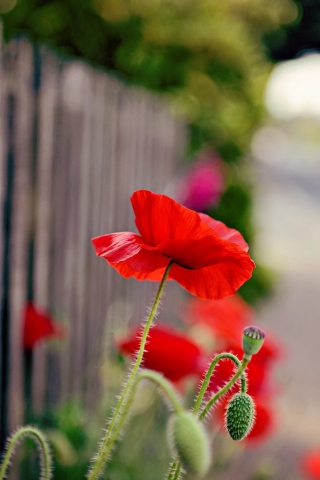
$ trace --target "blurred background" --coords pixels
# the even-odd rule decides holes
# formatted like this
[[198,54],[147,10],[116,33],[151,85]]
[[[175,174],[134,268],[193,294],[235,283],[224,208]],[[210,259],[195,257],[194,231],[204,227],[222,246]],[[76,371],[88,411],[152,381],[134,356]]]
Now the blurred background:
[[[0,440],[2,448],[8,432],[26,420],[46,427],[57,457],[56,478],[79,478],[90,455],[87,451],[95,444],[118,385],[119,376],[132,352],[118,343],[141,321],[154,293],[154,285],[124,280],[94,255],[89,239],[113,231],[131,231],[135,228],[129,198],[134,189],[145,188],[168,194],[187,207],[206,213],[240,231],[248,243],[257,267],[251,280],[240,289],[241,307],[226,306],[222,319],[238,325],[238,307],[245,322],[250,320],[264,327],[272,339],[265,384],[259,386],[258,398],[266,409],[260,432],[243,446],[232,444],[214,427],[217,456],[208,478],[297,480],[320,478],[320,367],[318,355],[320,288],[320,160],[320,3],[313,0],[195,0],[0,0],[1,39],[0,44],[0,116],[1,288],[1,361]],[[180,329],[202,347],[213,352],[222,347],[234,350],[231,337],[211,325],[212,344],[203,346],[203,333],[178,312],[193,309],[181,288],[170,284],[158,322]],[[109,479],[144,478],[134,453],[124,456],[125,446],[112,464]],[[150,402],[135,413],[130,439],[141,429],[141,415],[160,424],[165,410],[149,390]],[[179,378],[179,388],[191,395],[198,379]],[[168,457],[149,446],[159,463],[159,473]],[[37,478],[34,467],[28,462],[22,478]],[[161,429],[154,434],[154,445],[161,443]]]

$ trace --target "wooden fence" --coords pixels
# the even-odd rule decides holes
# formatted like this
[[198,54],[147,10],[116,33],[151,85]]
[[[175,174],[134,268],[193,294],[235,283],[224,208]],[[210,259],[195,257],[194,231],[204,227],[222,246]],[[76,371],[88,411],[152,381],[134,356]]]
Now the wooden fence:
[[[47,309],[54,315],[65,320],[69,333],[67,339],[58,346],[39,345],[34,353],[33,398],[35,407],[39,408],[46,402],[60,401],[71,395],[90,395],[97,379],[92,372],[97,371],[101,352],[101,345],[106,323],[111,334],[117,320],[127,321],[133,317],[140,318],[145,312],[145,305],[150,303],[150,284],[129,280],[125,281],[102,260],[96,258],[91,243],[92,237],[109,232],[135,229],[129,198],[133,190],[145,188],[161,192],[176,170],[185,149],[186,133],[185,127],[171,116],[164,105],[150,94],[135,88],[129,88],[113,77],[81,61],[61,59],[45,48],[35,48],[24,38],[0,46],[0,199],[1,235],[0,239],[1,303],[1,410],[2,434],[23,420],[23,386],[21,336],[23,308],[29,298],[39,307]],[[9,381],[9,393],[5,388]]]

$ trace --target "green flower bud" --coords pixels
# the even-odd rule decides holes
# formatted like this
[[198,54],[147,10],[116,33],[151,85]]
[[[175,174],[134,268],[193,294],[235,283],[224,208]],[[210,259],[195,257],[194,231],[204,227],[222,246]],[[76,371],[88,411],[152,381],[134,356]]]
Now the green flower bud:
[[169,444],[174,455],[176,455],[187,472],[200,477],[204,476],[208,469],[211,461],[210,442],[208,436],[204,427],[196,417],[195,415],[188,411],[184,411],[180,413],[173,414],[169,420],[168,427],[168,434]]
[[253,426],[254,420],[255,408],[253,400],[251,396],[247,394],[242,393],[238,393],[233,396],[228,405],[225,418],[225,422],[228,432],[233,440],[239,441],[245,438],[248,434]]
[[252,355],[258,353],[262,346],[264,341],[265,335],[263,331],[257,327],[253,326],[249,326],[244,329],[243,335],[242,346],[244,351],[246,355]]

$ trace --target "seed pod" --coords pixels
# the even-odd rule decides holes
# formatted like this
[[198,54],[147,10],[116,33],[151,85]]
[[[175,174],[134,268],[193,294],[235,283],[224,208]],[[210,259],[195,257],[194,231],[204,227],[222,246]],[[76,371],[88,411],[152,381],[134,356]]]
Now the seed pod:
[[210,465],[211,458],[210,445],[209,439],[204,427],[195,416],[195,415],[188,411],[184,411],[184,412],[173,414],[169,420],[168,427],[168,436],[169,444],[174,455],[176,455],[181,462],[186,471],[201,478],[207,471]]
[[229,434],[234,441],[239,441],[245,438],[248,434],[252,428],[254,421],[255,408],[253,399],[250,395],[242,393],[236,393],[230,401],[227,408],[225,419],[225,423]]
[[265,335],[263,331],[257,327],[253,326],[249,326],[244,329],[242,343],[243,349],[246,355],[252,355],[258,353],[262,346],[264,341]]

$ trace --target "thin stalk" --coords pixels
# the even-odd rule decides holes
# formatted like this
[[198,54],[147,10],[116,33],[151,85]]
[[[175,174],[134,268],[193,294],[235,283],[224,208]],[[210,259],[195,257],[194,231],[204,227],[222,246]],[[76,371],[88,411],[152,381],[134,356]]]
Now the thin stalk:
[[245,357],[244,357],[238,370],[235,374],[226,385],[217,392],[207,403],[201,412],[199,416],[199,420],[203,420],[209,412],[214,403],[231,388],[244,371],[248,364],[251,358]]
[[170,468],[167,475],[166,480],[178,480],[180,476],[181,470],[181,465],[179,461],[174,461],[170,466]]
[[[235,376],[230,381],[224,388],[226,388],[226,392],[230,386],[232,386],[237,379],[241,374],[241,389],[242,393],[245,393],[247,389],[246,378],[243,372],[244,368],[239,374],[239,369],[243,367],[239,359],[232,353],[224,352],[225,353],[218,354],[212,361],[207,371],[199,392],[197,396],[195,404],[193,409],[193,413],[197,414],[202,404],[204,396],[208,387],[210,380],[215,368],[219,361],[224,359],[228,359],[234,362],[238,369]],[[166,478],[166,480],[177,480],[180,478],[181,470],[181,465],[179,461],[176,461],[172,463]],[[213,403],[210,405],[209,409],[218,398],[225,393],[220,390],[217,395],[215,395]],[[203,418],[201,413],[198,419],[202,420]],[[231,385],[228,387],[229,383]],[[219,397],[216,396],[219,394]]]
[[[238,369],[240,368],[241,364],[240,360],[233,354],[224,352],[225,353],[218,354],[212,361],[207,371],[204,379],[202,383],[201,388],[197,396],[195,404],[193,409],[193,413],[197,414],[200,408],[205,394],[207,389],[210,382],[211,377],[216,366],[219,361],[223,359],[229,359],[234,362]],[[245,375],[242,375],[241,380],[241,389],[244,394],[246,391],[246,380]]]
[[138,377],[137,382],[143,379],[148,379],[152,381],[158,385],[163,391],[163,392],[173,407],[176,413],[180,413],[184,411],[184,408],[183,408],[176,392],[170,382],[164,378],[161,374],[152,370],[142,369]]
[[6,471],[10,463],[11,459],[18,444],[26,437],[30,437],[34,439],[38,445],[38,447],[40,458],[40,465],[41,471],[40,476],[40,480],[50,480],[51,476],[51,459],[50,450],[47,441],[41,431],[36,428],[29,426],[22,427],[16,432],[15,432],[9,440],[7,444],[6,450],[4,456],[3,462],[0,468],[0,480],[3,480],[5,477]]
[[129,411],[137,386],[140,381],[144,379],[148,379],[160,386],[167,398],[171,403],[176,413],[180,413],[184,410],[181,404],[177,394],[172,386],[162,375],[157,372],[146,369],[142,369],[137,375],[134,383],[129,393],[128,398],[123,410],[123,414],[110,436],[109,443],[104,453],[108,456],[112,448],[114,442],[118,437],[123,427],[129,416]]
[[117,439],[120,432],[121,428],[125,421],[128,410],[126,406],[129,396],[131,399],[130,391],[132,390],[135,380],[137,374],[141,365],[149,331],[158,309],[165,285],[172,264],[171,260],[165,270],[165,271],[157,292],[156,297],[147,320],[142,334],[140,346],[134,365],[128,377],[127,381],[119,398],[108,427],[100,445],[98,452],[94,458],[93,464],[87,476],[88,480],[96,480],[101,474],[105,464],[109,456],[114,444]]

